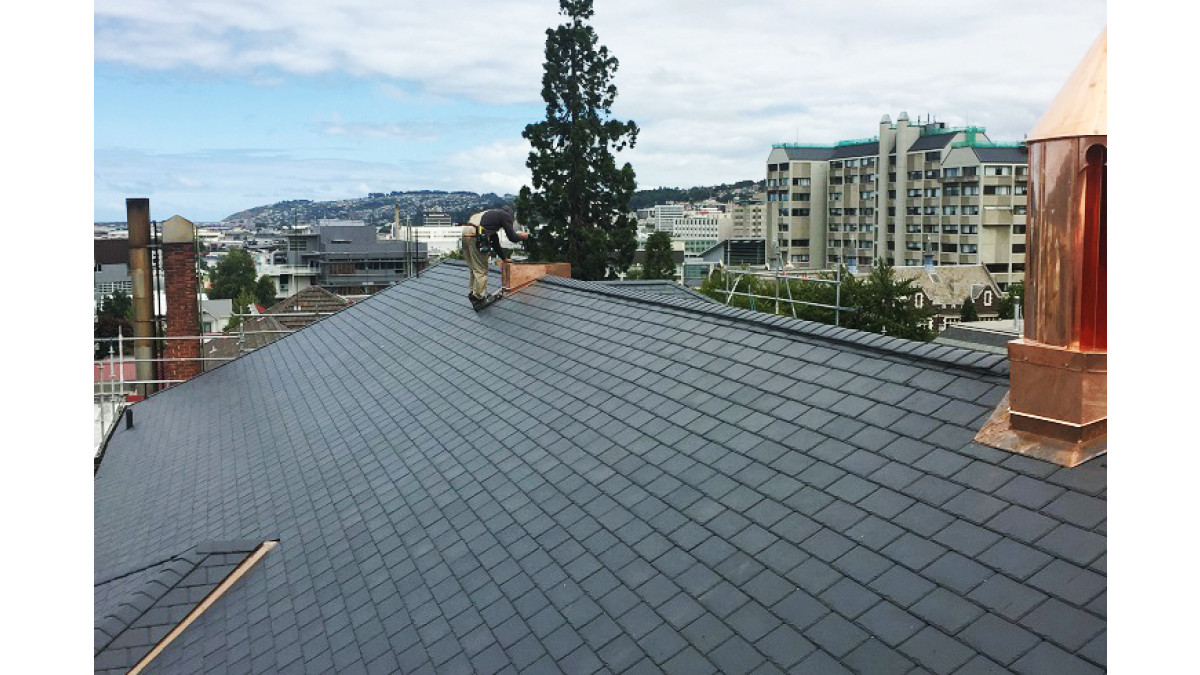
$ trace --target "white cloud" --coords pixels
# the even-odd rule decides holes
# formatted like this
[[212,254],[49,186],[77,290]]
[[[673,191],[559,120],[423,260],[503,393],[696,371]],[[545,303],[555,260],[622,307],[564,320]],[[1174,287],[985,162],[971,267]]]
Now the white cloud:
[[[948,0],[901,4],[883,0],[820,3],[767,0],[751,4],[707,0],[603,0],[592,21],[600,41],[618,58],[616,118],[636,120],[642,130],[636,148],[617,157],[633,163],[640,186],[709,184],[761,177],[771,143],[785,141],[827,142],[874,135],[881,115],[936,116],[940,121],[985,125],[992,140],[1019,140],[1030,129],[1104,25],[1107,6],[1100,0],[1014,0],[1004,3],[976,3]],[[375,0],[292,0],[97,0],[95,7],[95,60],[135,71],[181,72],[259,81],[300,76],[361,78],[370,82],[389,105],[418,107],[431,101],[467,100],[502,110],[507,106],[539,106],[545,30],[563,21],[553,1],[493,0],[486,2],[380,3]],[[319,120],[321,132],[346,138],[430,141],[461,133],[497,138],[468,153],[445,152],[440,165],[429,164],[413,187],[440,188],[446,180],[461,181],[451,189],[515,191],[526,179],[524,142],[512,124],[494,124],[506,136],[496,137],[483,119],[403,120]],[[389,165],[363,164],[381,170],[380,181],[405,172]],[[297,192],[284,197],[317,197]]]

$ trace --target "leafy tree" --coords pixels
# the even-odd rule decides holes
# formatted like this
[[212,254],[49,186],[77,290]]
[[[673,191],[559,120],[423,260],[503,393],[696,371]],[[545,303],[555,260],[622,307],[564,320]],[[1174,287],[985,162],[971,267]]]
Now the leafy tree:
[[613,152],[633,147],[639,130],[635,123],[611,119],[611,108],[618,91],[611,81],[619,63],[604,46],[597,47],[597,36],[587,21],[593,14],[593,0],[560,0],[560,12],[570,21],[547,31],[542,97],[546,104],[546,120],[528,125],[521,135],[533,146],[526,163],[531,170],[533,187],[523,186],[515,204],[519,221],[538,225],[524,244],[532,260],[571,263],[573,277],[591,280],[611,278],[629,268],[636,250],[636,223],[628,215],[628,204],[636,186],[634,170],[628,162],[618,169]]
[[249,253],[244,248],[234,248],[220,260],[210,274],[211,288],[208,293],[208,297],[213,299],[237,298],[244,290],[250,290],[253,297],[257,277],[254,262]]
[[250,305],[255,303],[256,299],[252,289],[244,289],[237,297],[233,299],[232,308],[233,315],[227,325],[224,331],[228,332],[239,327],[244,319],[244,315],[248,313]]
[[117,290],[111,295],[103,299],[98,311],[98,315],[119,319],[132,320],[132,300],[131,296],[121,290]]
[[676,270],[671,243],[671,237],[665,232],[654,232],[647,239],[645,250],[645,260],[643,265],[642,278],[647,279],[674,279]]
[[1007,288],[1007,293],[999,298],[997,305],[998,316],[1002,319],[1010,319],[1014,318],[1015,308],[1017,304],[1023,303],[1024,289],[1023,283],[1018,282],[1010,284]]
[[258,280],[255,285],[253,293],[257,303],[265,307],[269,307],[275,304],[276,300],[276,288],[274,283],[269,276],[263,275]]
[[[864,330],[915,340],[929,340],[934,336],[925,324],[934,311],[930,308],[917,308],[910,300],[919,289],[912,280],[899,280],[895,277],[893,266],[878,258],[870,273],[864,281],[851,284],[851,301],[858,311],[855,321]],[[843,290],[843,301],[847,296]]]
[[961,322],[969,322],[978,321],[979,319],[978,313],[974,303],[969,297],[962,304],[960,312]]
[[107,357],[116,351],[116,339],[119,333],[128,339],[133,336],[132,318],[133,314],[131,297],[119,289],[110,296],[103,299],[96,313],[96,320],[94,326],[94,338],[102,340],[95,343],[95,358],[101,359]]

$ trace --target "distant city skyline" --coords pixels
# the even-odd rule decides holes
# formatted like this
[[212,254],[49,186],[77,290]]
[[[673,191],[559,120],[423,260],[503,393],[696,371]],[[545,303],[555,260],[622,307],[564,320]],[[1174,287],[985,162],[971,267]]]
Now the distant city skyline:
[[[286,199],[336,200],[383,192],[424,189],[514,193],[529,182],[523,127],[545,117],[540,95],[545,31],[563,22],[554,0],[447,3],[415,8],[354,0],[336,4],[299,0],[283,8],[263,1],[131,3],[97,0],[94,18],[94,219],[123,221],[125,197],[149,197],[155,219],[178,214],[200,223]],[[747,5],[714,2],[662,3],[600,0],[591,24],[619,63],[614,116],[641,127],[637,147],[616,156],[633,164],[640,188],[696,186],[761,178],[773,142],[827,142],[855,137],[887,115],[985,126],[993,141],[1021,140],[1106,24],[1106,4],[1099,0],[993,3],[799,3],[768,0]]]

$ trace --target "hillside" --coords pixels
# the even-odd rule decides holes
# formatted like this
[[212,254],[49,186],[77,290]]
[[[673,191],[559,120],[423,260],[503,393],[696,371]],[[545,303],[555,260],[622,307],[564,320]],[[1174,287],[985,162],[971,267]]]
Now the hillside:
[[315,222],[323,218],[331,219],[362,220],[368,224],[378,226],[388,224],[394,221],[394,206],[399,205],[401,219],[410,218],[413,225],[423,224],[425,211],[438,207],[449,213],[454,222],[466,221],[475,212],[512,203],[512,196],[501,197],[492,193],[480,194],[462,191],[451,192],[423,190],[403,192],[374,193],[362,198],[320,202],[308,200],[294,200],[256,207],[230,215],[223,221],[249,220],[260,226],[279,226]]
[[[311,223],[323,218],[330,219],[363,220],[369,225],[379,226],[392,223],[394,217],[393,205],[399,205],[401,219],[410,218],[413,225],[423,224],[424,212],[436,206],[449,213],[454,222],[462,222],[478,211],[513,203],[514,195],[499,196],[493,193],[480,194],[462,191],[451,192],[424,190],[402,192],[374,193],[362,198],[320,202],[308,200],[291,200],[245,210],[226,217],[224,221],[248,220],[258,225],[276,227],[301,223]],[[748,181],[704,187],[679,188],[663,187],[636,191],[630,202],[630,211],[668,202],[698,202],[710,199],[725,202],[749,197],[762,188],[762,182]]]

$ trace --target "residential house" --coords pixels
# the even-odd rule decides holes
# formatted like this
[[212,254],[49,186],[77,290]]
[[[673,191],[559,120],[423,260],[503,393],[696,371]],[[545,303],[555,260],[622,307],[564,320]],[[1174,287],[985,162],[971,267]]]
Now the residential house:
[[911,281],[921,290],[909,300],[918,308],[932,308],[934,312],[927,325],[930,329],[939,333],[951,325],[960,322],[962,306],[969,299],[974,305],[979,320],[991,321],[999,319],[999,305],[1002,294],[990,273],[982,265],[960,266],[913,266],[893,268],[895,279]]

